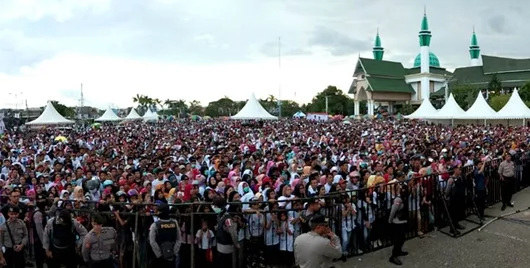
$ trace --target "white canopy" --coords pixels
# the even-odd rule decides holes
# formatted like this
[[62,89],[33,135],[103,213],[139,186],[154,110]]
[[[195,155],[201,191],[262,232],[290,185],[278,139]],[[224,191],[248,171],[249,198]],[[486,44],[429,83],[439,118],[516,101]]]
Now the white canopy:
[[463,114],[458,118],[461,119],[495,119],[497,115],[497,113],[486,101],[482,93],[483,92],[479,92],[477,98],[471,107]]
[[144,121],[158,121],[159,117],[159,115],[155,112],[154,112],[149,109],[147,109],[147,110],[143,117],[142,117]]
[[430,117],[426,118],[429,119],[457,119],[461,117],[465,112],[458,104],[451,93],[447,101],[443,107],[434,115]]
[[135,120],[142,119],[142,117],[138,114],[134,108],[132,108],[128,115],[123,119],[126,120]]
[[109,107],[102,116],[94,120],[99,122],[108,121],[119,121],[123,119],[116,115],[116,114],[113,110],[113,109]]
[[235,115],[230,118],[233,119],[267,119],[272,120],[277,119],[277,117],[272,115],[264,109],[255,96],[253,92],[244,107]]
[[510,98],[501,110],[498,111],[495,118],[498,119],[519,119],[530,118],[530,110],[522,100],[519,95],[517,89],[515,88]]
[[424,98],[418,109],[411,114],[403,117],[410,119],[426,119],[430,118],[435,115],[438,111],[439,110],[435,109],[428,98]]
[[306,117],[306,113],[305,115],[302,111],[299,111],[293,115],[293,117],[298,118],[302,118]]
[[48,101],[46,106],[43,112],[39,117],[34,120],[30,122],[26,123],[26,125],[51,125],[68,124],[72,124],[75,122],[65,118],[60,114],[57,111],[51,102],[52,101]]

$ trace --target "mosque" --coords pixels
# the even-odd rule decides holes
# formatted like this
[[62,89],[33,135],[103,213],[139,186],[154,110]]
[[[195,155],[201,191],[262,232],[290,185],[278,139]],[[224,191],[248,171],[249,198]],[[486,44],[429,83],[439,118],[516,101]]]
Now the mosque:
[[391,113],[395,111],[395,106],[406,104],[419,105],[423,99],[433,96],[443,96],[447,93],[445,89],[457,84],[466,84],[485,90],[493,75],[499,79],[503,87],[520,87],[530,81],[530,59],[518,59],[481,55],[476,33],[473,28],[469,49],[470,65],[465,67],[460,67],[451,72],[442,67],[438,58],[430,49],[432,35],[429,26],[426,11],[424,13],[419,34],[420,53],[416,57],[411,68],[404,67],[402,63],[393,61],[383,60],[384,51],[379,33],[377,33],[373,50],[373,59],[359,57],[354,71],[352,84],[348,93],[353,95],[355,105],[354,116],[360,116],[360,101],[366,101],[368,115],[374,115],[374,110],[378,107],[384,107]]

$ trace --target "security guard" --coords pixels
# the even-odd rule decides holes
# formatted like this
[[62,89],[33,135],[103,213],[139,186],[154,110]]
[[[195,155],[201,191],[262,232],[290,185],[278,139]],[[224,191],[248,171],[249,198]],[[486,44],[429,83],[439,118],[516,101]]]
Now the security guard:
[[[82,242],[87,233],[86,228],[77,221],[72,218],[70,213],[66,208],[59,211],[58,215],[48,220],[44,230],[43,239],[42,244],[48,258],[49,258],[47,264],[48,268],[59,268],[62,264],[66,265],[66,268],[77,268],[77,259],[76,257],[82,244]],[[80,239],[76,239],[78,235]]]
[[465,208],[466,204],[466,184],[463,179],[461,175],[461,166],[456,166],[452,169],[453,175],[448,179],[447,184],[445,191],[445,195],[449,202],[449,214],[452,224],[450,232],[456,236],[460,235],[459,229],[460,230],[466,229],[458,223],[464,219]]
[[315,214],[310,220],[311,231],[300,235],[294,240],[294,254],[296,263],[300,268],[323,267],[332,267],[332,260],[342,257],[342,250],[340,238],[332,232],[327,218],[323,215]]
[[170,219],[169,214],[169,206],[166,204],[162,204],[158,207],[159,215],[159,220],[150,226],[149,237],[149,241],[156,258],[154,263],[154,267],[161,268],[175,268],[175,257],[178,255],[182,241],[180,230],[177,220]]
[[115,229],[111,227],[102,227],[105,223],[105,218],[99,214],[94,214],[92,217],[92,224],[93,228],[85,237],[83,244],[82,251],[83,259],[89,263],[90,267],[107,268],[114,268],[113,256],[112,252],[115,248],[115,245],[117,234]]
[[20,208],[13,205],[9,207],[8,212],[9,220],[0,226],[0,248],[5,247],[5,256],[0,249],[0,265],[3,265],[8,268],[25,268],[25,259],[24,248],[28,242],[28,231],[24,222],[18,218],[19,216]]

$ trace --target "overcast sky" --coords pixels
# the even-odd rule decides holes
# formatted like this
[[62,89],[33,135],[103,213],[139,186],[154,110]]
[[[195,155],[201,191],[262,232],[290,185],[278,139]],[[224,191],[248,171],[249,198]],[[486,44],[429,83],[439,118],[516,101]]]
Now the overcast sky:
[[[85,104],[102,108],[112,106],[127,107],[132,105],[132,97],[138,93],[162,99],[200,100],[204,105],[225,95],[233,99],[244,100],[254,91],[257,97],[264,98],[270,94],[278,96],[281,87],[281,98],[306,102],[328,85],[335,85],[346,92],[350,86],[352,72],[359,54],[364,57],[372,57],[371,48],[378,27],[385,51],[384,59],[400,61],[408,68],[419,51],[418,35],[425,4],[432,34],[431,51],[438,56],[443,67],[451,69],[470,64],[468,49],[473,27],[475,27],[483,55],[530,57],[528,38],[530,31],[523,17],[530,17],[530,1],[454,0],[438,1],[416,0],[399,1],[391,0],[93,0],[0,0],[0,107],[21,107],[26,99],[29,107],[42,106],[49,100],[57,100],[70,105],[77,105],[80,97],[80,83],[84,85]],[[281,35],[281,69],[278,63],[278,39]]]

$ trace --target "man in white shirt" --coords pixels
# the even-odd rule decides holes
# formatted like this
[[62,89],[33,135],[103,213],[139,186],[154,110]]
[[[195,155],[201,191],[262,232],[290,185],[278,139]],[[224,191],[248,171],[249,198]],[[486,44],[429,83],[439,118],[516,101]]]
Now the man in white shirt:
[[153,181],[152,182],[152,194],[151,194],[153,197],[156,190],[158,185],[160,184],[164,184],[169,179],[165,178],[165,174],[163,170],[163,169],[159,168],[161,169],[157,169],[156,173],[157,175],[157,179]]

